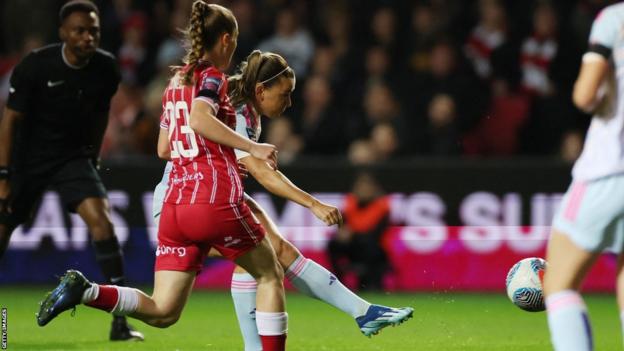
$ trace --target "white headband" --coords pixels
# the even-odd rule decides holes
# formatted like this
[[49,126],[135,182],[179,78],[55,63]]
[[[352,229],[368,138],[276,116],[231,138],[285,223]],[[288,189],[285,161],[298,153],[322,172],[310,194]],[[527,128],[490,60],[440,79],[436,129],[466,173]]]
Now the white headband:
[[270,81],[279,76],[283,73],[287,71],[290,67],[288,66],[273,76],[265,80],[260,82],[260,84],[264,84],[269,81]]

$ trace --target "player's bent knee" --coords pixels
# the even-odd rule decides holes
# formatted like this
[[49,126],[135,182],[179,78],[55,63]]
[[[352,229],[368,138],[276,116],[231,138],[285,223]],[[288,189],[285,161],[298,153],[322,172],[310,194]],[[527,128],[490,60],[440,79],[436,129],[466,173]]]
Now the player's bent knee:
[[169,327],[173,325],[179,320],[179,316],[175,318],[170,318],[156,319],[152,321],[149,323],[151,326],[164,329]]
[[181,313],[180,311],[168,310],[162,312],[159,316],[146,321],[150,325],[159,328],[167,328],[175,324],[179,320]]
[[278,257],[279,262],[283,268],[283,269],[287,269],[301,254],[297,248],[291,243],[287,241],[282,239],[279,244],[279,245],[275,250]]
[[284,272],[282,267],[276,262],[274,266],[269,269],[268,268],[260,272],[260,275],[256,279],[259,284],[264,284],[281,283],[284,278]]
[[282,267],[279,263],[280,262],[276,262],[275,265],[267,278],[273,281],[282,282],[284,278],[284,271]]

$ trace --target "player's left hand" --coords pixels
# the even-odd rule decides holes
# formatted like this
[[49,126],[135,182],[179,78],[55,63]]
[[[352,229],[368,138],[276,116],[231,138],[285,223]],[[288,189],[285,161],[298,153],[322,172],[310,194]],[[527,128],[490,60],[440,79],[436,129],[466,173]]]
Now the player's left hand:
[[340,226],[343,222],[342,216],[339,210],[335,207],[316,200],[313,203],[310,208],[314,215],[322,221],[329,226],[336,224]]

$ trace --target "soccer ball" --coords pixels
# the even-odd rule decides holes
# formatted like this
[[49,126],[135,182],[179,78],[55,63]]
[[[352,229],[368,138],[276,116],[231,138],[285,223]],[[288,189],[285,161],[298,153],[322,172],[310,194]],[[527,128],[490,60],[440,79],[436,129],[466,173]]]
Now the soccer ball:
[[542,284],[544,274],[546,266],[546,261],[540,258],[533,257],[523,259],[516,263],[510,270],[507,275],[506,282],[506,287],[507,295],[514,304],[525,311],[535,312],[544,311],[545,307]]

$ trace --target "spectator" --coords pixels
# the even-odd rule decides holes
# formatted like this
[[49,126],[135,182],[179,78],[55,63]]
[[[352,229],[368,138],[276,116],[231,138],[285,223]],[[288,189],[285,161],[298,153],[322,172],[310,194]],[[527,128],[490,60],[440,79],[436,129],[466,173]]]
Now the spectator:
[[303,142],[300,136],[296,135],[294,132],[294,128],[289,117],[281,117],[270,120],[268,124],[268,130],[266,134],[266,142],[275,145],[279,151],[278,156],[279,164],[284,165],[288,164],[294,161],[303,148]]
[[479,0],[479,21],[472,31],[465,46],[466,54],[473,66],[474,70],[482,80],[487,80],[491,77],[492,71],[490,60],[493,51],[506,42],[508,33],[506,14],[505,9],[500,0]]
[[143,100],[142,91],[137,87],[130,86],[125,84],[120,84],[117,94],[113,98],[111,102],[110,115],[108,127],[106,131],[102,145],[101,152],[101,157],[112,157],[123,158],[137,153],[136,146],[133,136],[133,132],[132,128],[143,112]]
[[308,155],[333,155],[343,153],[346,146],[347,141],[344,136],[343,119],[339,112],[334,109],[332,104],[333,94],[329,82],[324,78],[320,76],[311,76],[306,82],[303,90],[303,102],[304,108],[302,112],[300,129],[305,145],[303,152]]
[[429,106],[427,115],[428,123],[426,131],[427,150],[429,154],[439,156],[459,155],[461,150],[460,145],[461,145],[458,127],[458,113],[455,101],[450,95],[444,94],[437,94],[431,101]]
[[378,160],[383,161],[389,160],[397,156],[400,152],[400,143],[398,137],[398,133],[395,128],[394,125],[388,122],[383,122],[375,125],[371,132],[371,138],[372,145],[376,152],[375,152],[378,156]]
[[311,67],[311,73],[314,75],[318,75],[330,81],[332,80],[335,75],[335,68],[336,56],[332,48],[325,46],[316,48]]
[[315,46],[311,36],[305,28],[301,27],[295,13],[292,9],[287,8],[280,11],[277,16],[275,34],[259,44],[259,49],[263,51],[268,51],[275,52],[283,56],[294,70],[298,78],[303,80],[306,76],[309,63],[313,56]]
[[176,9],[171,13],[171,17],[169,19],[169,35],[160,44],[156,54],[156,69],[159,75],[166,72],[169,77],[169,70],[171,66],[177,65],[181,65],[181,59],[184,55],[185,51],[179,36],[181,28],[186,28],[188,19],[188,16],[184,10],[180,9]]
[[533,33],[523,41],[520,54],[521,58],[522,80],[521,85],[522,89],[531,94],[542,96],[550,96],[554,94],[555,90],[555,85],[549,76],[550,67],[557,54],[559,47],[557,37],[558,19],[554,10],[550,4],[546,3],[541,3],[536,9],[533,15]]
[[146,32],[146,17],[141,13],[133,13],[123,22],[123,42],[118,55],[122,77],[122,82],[131,85],[136,85],[140,83],[140,70],[146,59],[146,44],[145,40]]
[[518,92],[513,82],[509,78],[502,77],[494,79],[492,86],[493,94],[486,117],[481,120],[477,127],[464,138],[464,151],[470,155],[495,156],[506,156],[511,155],[518,151],[520,147],[520,131],[526,122],[529,110],[529,101],[527,96]]
[[[384,47],[375,45],[368,48],[364,55],[364,63],[363,71],[351,75],[348,87],[345,92],[345,99],[344,103],[346,108],[350,113],[347,128],[347,133],[350,139],[367,137],[372,125],[367,126],[365,119],[365,103],[363,104],[369,89],[373,89],[380,84],[392,88],[401,86],[401,78],[396,75],[392,70],[393,67],[390,55]],[[394,109],[401,103],[398,101],[393,101],[389,103],[397,106],[387,106]]]
[[255,6],[253,1],[249,0],[240,0],[232,3],[231,10],[237,19],[239,32],[237,49],[234,54],[233,63],[238,63],[243,61],[251,51],[255,49],[258,42],[258,34],[255,25],[256,13],[257,9]]
[[[325,12],[326,23],[322,23],[321,25],[328,42],[325,46],[332,57],[332,66],[326,70],[331,70],[331,74],[330,81],[335,91],[346,92],[351,88],[350,83],[357,74],[358,65],[362,55],[358,54],[352,44],[351,27],[351,17],[346,6],[334,6],[328,8]],[[348,108],[349,99],[342,99],[338,102],[341,109]]]
[[366,290],[382,290],[382,278],[388,267],[388,260],[386,254],[381,246],[381,239],[388,226],[389,220],[390,201],[389,196],[385,195],[375,178],[370,173],[360,173],[356,177],[351,194],[346,196],[343,217],[345,222],[336,235],[330,241],[328,245],[329,254],[333,269],[338,279],[342,280],[346,273],[353,272],[359,280],[359,288]]
[[348,152],[348,159],[351,164],[357,166],[366,166],[374,164],[379,162],[380,158],[371,140],[367,139],[359,139],[352,142],[349,147]]
[[[474,127],[487,106],[488,94],[485,84],[479,81],[470,70],[465,69],[465,65],[458,53],[458,49],[449,38],[438,38],[432,45],[431,54],[431,62],[429,71],[414,76],[412,82],[414,89],[410,91],[403,91],[402,99],[406,108],[412,115],[417,116],[409,121],[411,129],[416,131],[427,129],[429,121],[419,116],[427,116],[432,99],[439,94],[449,95],[456,105],[456,110],[461,112],[461,118],[456,121],[457,132],[464,132]],[[416,145],[418,151],[422,152],[430,149],[421,145]]]
[[411,31],[409,43],[409,47],[408,66],[413,73],[420,74],[427,72],[430,68],[431,56],[431,49],[439,30],[437,19],[432,7],[427,4],[418,3],[412,10],[411,23]]
[[346,60],[347,58],[352,56],[351,33],[351,19],[348,10],[344,7],[337,6],[328,9],[326,17],[326,24],[323,24],[328,39],[329,45],[339,61]]
[[353,128],[356,138],[364,138],[369,137],[374,127],[380,123],[390,123],[398,133],[399,149],[408,144],[409,134],[409,130],[402,112],[400,103],[388,85],[382,81],[375,80],[370,82],[365,93],[363,103],[363,114],[358,113],[351,116]]
[[533,13],[533,34],[524,41],[521,51],[521,66],[523,73],[522,87],[531,97],[531,110],[529,111],[528,122],[522,133],[523,143],[522,152],[533,154],[551,154],[556,155],[559,151],[563,130],[578,128],[577,123],[579,115],[571,103],[570,94],[575,77],[570,74],[576,71],[579,64],[578,60],[573,58],[581,55],[574,55],[574,43],[562,36],[558,35],[559,21],[554,7],[547,2],[543,2],[536,7]]
[[401,43],[396,15],[393,9],[389,7],[383,7],[374,12],[371,22],[372,42],[371,44],[380,46],[389,52],[392,59],[397,59],[401,54],[400,50],[402,47],[398,44]]

